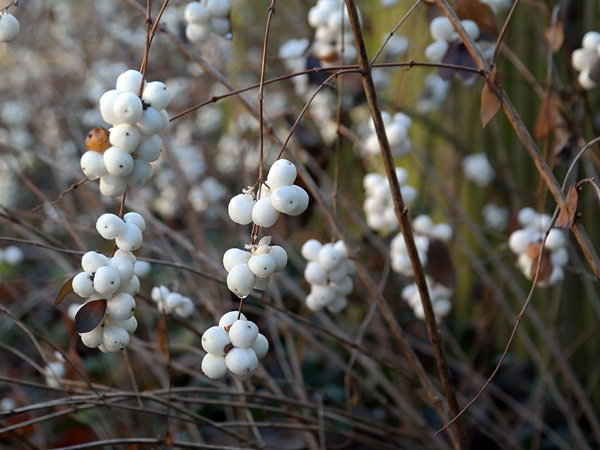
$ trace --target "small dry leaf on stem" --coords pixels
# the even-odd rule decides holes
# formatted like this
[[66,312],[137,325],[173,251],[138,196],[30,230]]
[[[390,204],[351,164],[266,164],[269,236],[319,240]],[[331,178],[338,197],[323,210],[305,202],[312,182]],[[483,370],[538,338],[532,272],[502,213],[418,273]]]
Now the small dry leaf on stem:
[[57,307],[67,295],[73,291],[72,283],[75,276],[73,276],[63,284],[56,298],[54,303],[54,307]]
[[94,330],[102,321],[105,315],[107,304],[107,299],[101,299],[99,300],[94,300],[84,304],[76,313],[74,323],[75,323],[75,327],[78,333],[85,333]]
[[[549,279],[552,274],[553,268],[550,256],[550,251],[547,249],[542,247],[542,243],[535,243],[531,244],[527,251],[528,257],[532,259],[533,263],[530,270],[530,275],[531,279],[535,279],[536,274],[538,271],[538,264],[540,268],[539,271],[538,282],[545,281]],[[541,253],[541,260],[540,257],[540,251]]]
[[568,229],[574,224],[576,216],[578,199],[578,183],[573,183],[570,187],[567,194],[566,200],[555,223],[555,226],[561,228]]
[[496,68],[495,66],[486,79],[486,82],[483,88],[481,98],[481,115],[482,125],[484,128],[496,114],[502,106],[501,98],[502,94],[500,88],[501,86]]
[[534,129],[534,135],[537,139],[542,140],[548,137],[549,134],[554,131],[558,124],[557,121],[557,110],[549,90],[547,90],[544,95],[540,110]]
[[553,31],[551,26],[546,27],[544,31],[544,37],[551,47],[553,53],[556,53],[563,46],[564,40],[563,24],[560,20],[556,22],[556,24]]
[[498,29],[496,23],[494,14],[491,8],[478,0],[457,0],[456,5],[456,12],[458,17],[462,20],[471,20],[477,23],[477,24],[483,37],[495,39],[498,35]]

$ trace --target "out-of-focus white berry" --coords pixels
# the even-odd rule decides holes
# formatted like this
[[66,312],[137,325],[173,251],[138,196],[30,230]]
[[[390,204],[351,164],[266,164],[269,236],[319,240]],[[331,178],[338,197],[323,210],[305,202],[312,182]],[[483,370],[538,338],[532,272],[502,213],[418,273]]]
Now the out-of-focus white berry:
[[125,223],[125,229],[123,233],[116,237],[115,241],[117,246],[121,249],[132,252],[136,250],[142,245],[143,239],[142,232],[139,227],[132,223]]
[[322,244],[318,240],[314,239],[308,239],[303,245],[301,249],[301,254],[306,260],[311,261],[316,261],[322,248]]
[[214,326],[207,329],[202,336],[201,344],[203,349],[208,353],[217,356],[225,356],[225,348],[231,343],[228,332],[222,327],[218,326]]
[[188,3],[184,11],[184,17],[185,21],[189,23],[200,24],[208,24],[210,17],[210,13],[206,7],[201,3],[197,1],[193,1]]
[[431,21],[430,26],[430,33],[433,39],[437,41],[452,41],[456,33],[453,26],[447,17],[436,17]]
[[581,71],[588,70],[596,59],[597,57],[595,50],[589,50],[584,48],[580,48],[573,51],[571,58],[571,62],[574,69]]
[[5,11],[0,14],[0,42],[10,42],[16,39],[19,34],[20,30],[20,26],[18,20],[11,14]]
[[595,51],[600,44],[600,33],[594,31],[590,31],[585,33],[582,40],[582,48],[589,50],[593,50]]
[[416,233],[427,235],[431,233],[433,229],[434,225],[433,220],[427,215],[419,215],[412,221],[413,228]]
[[330,282],[329,287],[339,296],[343,296],[343,297],[347,296],[352,292],[354,284],[352,280],[348,275],[341,280],[336,282]]
[[560,229],[556,228],[552,228],[549,233],[545,243],[545,247],[553,252],[561,248],[565,245],[565,237],[563,233]]
[[332,288],[328,286],[324,286],[313,284],[311,287],[310,295],[314,298],[316,302],[321,308],[326,306],[330,304],[335,300],[336,296],[336,291]]
[[231,21],[227,18],[212,16],[210,22],[210,30],[214,33],[220,36],[225,37],[230,37],[231,29]]
[[243,298],[249,295],[255,284],[256,280],[255,276],[248,266],[247,264],[241,264],[232,268],[227,277],[227,285],[229,289],[239,297]]
[[450,225],[446,223],[439,223],[434,226],[430,232],[430,236],[439,239],[444,242],[448,242],[452,239],[453,233],[452,229]]
[[231,9],[231,5],[229,0],[207,0],[206,7],[211,14],[215,16],[223,18],[227,18],[230,13]]
[[496,231],[503,231],[507,228],[510,213],[507,208],[500,207],[493,203],[487,203],[483,208],[482,213],[485,225],[489,228]]
[[588,90],[593,88],[597,85],[595,81],[590,78],[589,74],[589,70],[582,70],[579,74],[577,79],[582,88]]
[[483,187],[487,186],[491,182],[495,175],[495,172],[489,161],[488,157],[483,153],[474,153],[465,157],[462,162],[462,166],[465,176],[480,186]]
[[256,339],[259,333],[258,328],[255,323],[245,320],[236,320],[231,326],[229,332],[229,338],[233,347],[244,348],[248,348],[252,346]]
[[259,333],[250,348],[255,351],[256,355],[258,359],[262,359],[268,353],[269,345],[267,338],[263,334]]
[[273,226],[279,217],[280,213],[279,211],[275,209],[271,203],[270,197],[263,197],[256,202],[253,208],[252,213],[252,221],[258,226],[266,228]]
[[234,374],[239,375],[246,375],[251,374],[258,368],[258,359],[256,353],[250,348],[242,348],[234,347],[229,351],[225,357],[225,361],[228,369]]
[[24,255],[22,250],[18,246],[10,245],[4,249],[3,256],[4,261],[11,266],[16,266],[22,263],[24,259]]
[[228,369],[225,360],[225,356],[217,356],[207,353],[204,357],[202,361],[201,368],[204,374],[209,378],[213,379],[217,379],[221,378],[226,375]]
[[206,40],[210,37],[210,27],[208,24],[198,23],[188,23],[185,29],[185,33],[188,40],[195,43],[200,43]]
[[182,301],[179,305],[174,308],[175,312],[179,317],[186,318],[192,315],[195,309],[194,305],[191,299],[187,297],[182,297]]
[[569,255],[568,257],[568,252],[566,248],[562,247],[557,249],[553,251],[552,252],[550,256],[553,266],[558,266],[562,267],[566,265],[568,263]]
[[435,62],[441,62],[445,56],[448,50],[449,46],[448,42],[444,41],[436,41],[426,47],[425,51],[425,55],[430,61]]
[[237,320],[247,320],[244,314],[237,311],[231,311],[226,313],[221,317],[219,321],[218,326],[225,329],[229,327]]
[[334,313],[338,313],[345,309],[347,306],[348,302],[346,297],[344,296],[337,296],[333,302],[326,306],[326,307],[330,312]]
[[534,226],[534,222],[535,222],[538,216],[537,212],[533,209],[529,207],[525,207],[518,212],[517,218],[519,223],[524,227],[529,226]]
[[327,271],[334,269],[343,260],[343,255],[335,248],[333,244],[329,243],[324,244],[319,252],[318,261],[322,268]]
[[104,347],[108,352],[114,352],[122,350],[127,346],[130,340],[129,333],[123,328],[119,326],[115,325],[106,325],[103,330],[102,339]]
[[80,161],[80,165],[83,172],[89,180],[95,180],[107,174],[108,173],[103,159],[103,154],[98,152],[92,151],[86,151],[82,156]]
[[514,231],[509,238],[508,244],[512,252],[518,254],[526,253],[530,245],[534,242],[534,238],[533,234],[531,230],[527,228],[518,230]]
[[465,29],[465,30],[470,37],[475,41],[479,39],[480,35],[480,31],[479,27],[476,22],[466,19],[468,20],[462,20],[462,24]]

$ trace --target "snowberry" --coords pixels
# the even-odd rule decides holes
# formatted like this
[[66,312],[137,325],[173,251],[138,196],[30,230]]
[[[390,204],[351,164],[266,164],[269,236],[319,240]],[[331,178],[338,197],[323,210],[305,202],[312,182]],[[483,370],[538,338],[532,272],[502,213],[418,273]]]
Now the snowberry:
[[258,328],[255,323],[245,320],[236,320],[231,326],[229,330],[229,339],[234,347],[239,348],[248,348],[252,346],[256,339],[259,333]]
[[137,122],[135,126],[139,129],[140,133],[145,136],[151,136],[159,132],[163,125],[163,119],[160,113],[155,108],[148,107],[143,110],[141,117]]
[[226,348],[230,343],[230,337],[227,331],[223,328],[219,326],[214,326],[207,329],[202,336],[201,343],[203,348],[207,353],[218,356],[224,356],[226,352]]
[[283,270],[286,266],[288,260],[287,253],[283,247],[274,245],[270,248],[269,255],[275,260],[275,272],[279,272]]
[[114,99],[113,108],[114,114],[117,120],[116,124],[126,122],[124,123],[134,124],[140,121],[144,112],[142,102],[138,96],[132,92],[122,92]]
[[254,289],[259,290],[266,290],[268,286],[270,281],[270,277],[266,277],[268,278],[256,278],[256,283],[255,281]]
[[434,225],[433,220],[427,215],[419,215],[414,219],[412,223],[413,227],[415,233],[423,234],[425,235],[430,234],[433,229]]
[[116,89],[120,91],[137,94],[142,86],[143,75],[139,72],[135,70],[131,69],[118,76],[116,83]]
[[236,375],[250,375],[258,368],[258,359],[256,353],[250,348],[242,348],[234,347],[229,351],[225,357],[226,364],[229,371]]
[[479,39],[480,35],[480,30],[476,22],[467,19],[462,21],[462,24],[465,29],[465,30],[470,37],[475,41]]
[[99,253],[93,251],[89,251],[83,255],[81,264],[84,271],[94,273],[101,267],[107,264],[107,257]]
[[307,281],[311,284],[321,285],[325,285],[327,282],[328,276],[326,271],[322,268],[318,262],[313,261],[309,261],[305,267],[304,276]]
[[206,7],[211,14],[218,17],[222,18],[226,18],[230,13],[231,5],[229,0],[207,0]]
[[434,226],[430,233],[430,236],[439,239],[444,242],[448,242],[452,239],[453,233],[452,229],[450,225],[446,223],[439,223]]
[[128,184],[134,187],[139,189],[143,187],[146,182],[151,178],[153,173],[153,169],[151,165],[147,162],[143,160],[139,159],[135,159],[132,171],[126,178]]
[[74,292],[81,297],[86,298],[92,296],[95,292],[93,279],[94,277],[92,273],[88,272],[80,272],[73,278],[72,283],[72,287]]
[[327,304],[327,308],[330,312],[334,313],[338,313],[345,309],[348,303],[347,298],[341,295],[336,297],[334,301],[328,305]]
[[114,106],[116,98],[123,92],[115,89],[106,92],[102,95],[99,102],[100,110],[102,117],[107,123],[112,124],[116,124],[120,121],[115,113]]
[[210,18],[210,13],[204,5],[197,1],[194,1],[187,4],[184,13],[184,18],[186,22],[196,24],[207,24]]
[[250,348],[255,351],[256,355],[258,359],[262,359],[267,353],[269,348],[269,344],[267,338],[263,334],[259,333],[258,334],[254,342]]
[[242,193],[233,197],[228,204],[228,213],[232,221],[241,225],[246,225],[252,222],[252,215],[253,209],[256,203],[251,194],[246,193]]
[[332,243],[328,243],[323,245],[319,253],[318,257],[318,261],[322,268],[328,271],[333,269],[338,266],[342,259],[342,254],[336,249]]
[[170,291],[164,286],[162,285],[158,285],[160,286],[154,286],[151,291],[151,298],[156,302],[163,302],[166,298],[168,295]]
[[336,282],[330,282],[329,287],[339,296],[345,296],[349,295],[352,291],[354,285],[352,279],[348,276],[347,276]]
[[263,197],[256,202],[252,210],[252,221],[258,226],[266,228],[273,226],[279,217],[280,212],[273,207],[270,197]]
[[110,129],[109,141],[112,146],[117,147],[123,151],[129,153],[133,152],[139,144],[141,135],[139,129],[133,125],[124,123],[122,124],[116,125]]
[[115,269],[111,267],[107,266],[101,266],[96,272],[94,276],[94,288],[98,294],[105,296],[109,296],[113,294],[119,287],[120,283],[120,279],[119,272]]
[[97,152],[93,151],[86,151],[82,156],[80,161],[80,165],[83,172],[89,180],[95,180],[103,176],[108,173],[104,162],[102,153]]
[[128,257],[121,254],[122,255],[112,257],[109,259],[107,265],[117,270],[120,278],[120,282],[122,283],[126,282],[132,278],[134,274],[134,265]]
[[108,173],[118,177],[125,177],[132,171],[134,162],[132,156],[128,153],[116,147],[111,147],[103,153],[103,160]]
[[94,329],[86,333],[81,333],[80,336],[83,344],[90,348],[97,348],[103,341],[103,327],[99,325]]
[[125,222],[121,218],[114,214],[110,213],[105,213],[98,218],[96,224],[96,228],[99,234],[105,239],[112,240],[124,232],[126,228]]
[[188,40],[192,42],[199,43],[204,41],[208,39],[210,35],[210,29],[207,24],[197,23],[188,23],[185,29],[185,33]]
[[322,307],[327,305],[331,303],[335,300],[336,295],[336,291],[332,288],[328,286],[314,285],[314,283],[311,287],[311,291],[310,293],[316,301]]
[[136,212],[129,212],[124,215],[123,219],[126,224],[132,224],[136,226],[141,230],[139,231],[144,231],[146,227],[145,221],[142,215]]
[[249,259],[247,263],[248,267],[255,276],[259,278],[268,278],[274,273],[276,266],[275,260],[268,254],[257,254],[259,255],[254,255]]
[[294,164],[289,161],[284,159],[279,159],[270,168],[267,178],[267,185],[273,190],[274,190],[282,186],[289,186],[293,184],[297,175],[297,170]]
[[130,295],[135,295],[139,292],[140,288],[140,282],[138,277],[134,275],[131,279],[126,282],[120,284],[119,288],[117,292],[120,293],[126,293]]
[[534,236],[531,229],[525,228],[513,232],[509,238],[509,242],[508,243],[509,247],[513,252],[518,254],[525,253],[531,244],[534,240]]
[[225,269],[230,272],[232,268],[238,265],[243,264],[247,264],[249,259],[252,255],[250,252],[235,248],[231,248],[224,253],[223,260],[223,264]]
[[125,320],[119,321],[114,321],[113,324],[119,326],[123,328],[130,334],[134,333],[137,328],[138,322],[137,324],[137,319],[133,316],[131,316],[131,317]]
[[113,319],[117,321],[121,321],[129,319],[133,314],[135,310],[136,306],[135,299],[130,295],[125,293],[121,293],[115,295],[107,301],[107,307],[106,311]]
[[162,110],[167,107],[171,99],[171,93],[165,84],[159,81],[148,82],[145,87],[142,96],[142,100],[154,109],[158,111]]
[[584,49],[597,51],[596,50],[597,48],[600,43],[600,33],[594,31],[590,31],[590,32],[585,33],[582,40],[582,46]]
[[231,311],[227,313],[226,313],[221,317],[219,321],[218,326],[225,329],[231,326],[235,321],[239,319],[243,320],[247,320],[244,314],[239,312],[240,311]]
[[124,178],[107,173],[100,178],[100,192],[104,195],[110,197],[121,196],[125,192],[127,184]]
[[314,239],[308,239],[303,245],[301,249],[301,255],[309,261],[316,261],[322,248],[322,244],[318,240]]
[[140,142],[139,146],[135,150],[134,155],[135,157],[147,162],[154,162],[159,158],[162,147],[162,139],[156,134],[149,136],[142,136]]
[[441,62],[445,56],[448,50],[449,46],[447,41],[440,40],[434,42],[426,47],[425,51],[425,55],[430,61],[435,62]]
[[128,251],[132,251],[136,250],[142,245],[143,239],[142,232],[139,227],[132,223],[125,223],[125,229],[123,233],[116,237],[115,241],[117,246],[121,249]]
[[225,376],[228,370],[225,360],[225,356],[217,356],[207,353],[204,357],[202,361],[201,368],[204,374],[209,378],[213,379],[217,379],[221,378]]
[[11,14],[5,11],[0,14],[0,42],[10,42],[17,38],[20,31],[20,26],[18,20]]
[[194,305],[191,299],[187,297],[183,297],[181,303],[175,307],[175,312],[179,317],[186,318],[192,315],[195,309]]
[[227,277],[227,285],[229,289],[239,297],[243,298],[249,295],[253,288],[256,281],[254,273],[252,272],[247,264],[241,264],[232,268]]
[[108,325],[104,327],[102,335],[102,339],[104,347],[108,352],[114,352],[122,350],[127,346],[130,340],[129,333],[123,328],[119,326],[112,324],[114,325]]

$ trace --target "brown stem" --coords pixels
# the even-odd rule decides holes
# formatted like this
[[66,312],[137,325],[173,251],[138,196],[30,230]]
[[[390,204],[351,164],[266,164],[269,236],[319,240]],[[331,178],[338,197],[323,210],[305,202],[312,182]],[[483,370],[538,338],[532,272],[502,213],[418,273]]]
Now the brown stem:
[[[378,103],[376,91],[365,46],[357,10],[354,0],[346,0],[351,26],[358,52],[358,60],[361,70],[362,80],[367,102],[370,108],[384,163],[392,194],[395,212],[400,224],[401,231],[405,241],[414,272],[416,284],[419,290],[425,314],[425,319],[430,340],[434,353],[441,381],[451,414],[455,416],[460,411],[448,364],[444,355],[443,342],[435,317],[422,264],[419,257],[406,207],[404,203],[398,180],[396,174],[394,160],[385,130],[385,125]],[[457,421],[456,428],[456,435],[449,431],[448,436],[455,448],[462,449],[466,448],[464,430],[461,423]]]

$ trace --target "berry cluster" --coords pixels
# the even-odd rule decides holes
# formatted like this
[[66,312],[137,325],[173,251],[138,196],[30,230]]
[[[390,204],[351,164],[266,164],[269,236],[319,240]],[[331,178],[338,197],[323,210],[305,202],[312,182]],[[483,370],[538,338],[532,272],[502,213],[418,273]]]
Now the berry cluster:
[[599,60],[600,52],[600,33],[594,31],[590,31],[583,36],[582,43],[582,47],[573,51],[571,61],[573,68],[579,71],[578,80],[579,84],[586,90],[592,89],[598,85],[598,79],[592,79],[590,76],[590,72],[592,67],[596,66]]
[[342,54],[346,62],[356,60],[357,54],[350,25],[348,13],[343,0],[318,0],[316,5],[309,10],[308,17],[308,22],[311,27],[315,29],[313,48],[314,53],[324,66],[330,65],[340,60]]
[[194,1],[187,4],[184,13],[184,17],[186,24],[186,28],[185,33],[188,40],[194,43],[201,43],[209,39],[211,32],[223,37],[231,38],[231,24],[230,19],[231,5],[230,0],[205,0],[203,1]]
[[[426,275],[426,281],[434,315],[437,321],[448,315],[452,307],[451,298],[453,290],[441,284],[436,282],[430,277]],[[411,308],[416,317],[422,320],[425,318],[423,305],[417,285],[414,283],[403,288],[401,295]]]
[[495,171],[488,158],[484,153],[473,153],[463,158],[462,163],[462,167],[464,174],[467,179],[471,180],[481,187],[485,187],[489,185],[495,176]]
[[538,270],[538,262],[542,252],[538,280],[538,286],[543,287],[557,284],[563,280],[564,276],[563,267],[568,263],[568,255],[565,236],[559,228],[551,228],[542,251],[541,247],[543,238],[551,223],[551,217],[547,214],[539,214],[531,208],[525,207],[518,214],[518,221],[524,228],[514,231],[509,238],[509,247],[518,257],[518,265],[527,279],[533,280]]
[[182,318],[186,318],[192,315],[195,310],[194,304],[190,298],[184,296],[179,293],[169,291],[169,289],[162,285],[154,286],[151,292],[151,297],[157,304],[159,311],[160,311],[166,314],[174,314]]
[[330,312],[337,313],[343,310],[347,304],[347,296],[353,291],[353,281],[351,277],[356,271],[355,263],[349,259],[347,249],[343,241],[321,244],[317,239],[310,239],[303,244],[301,251],[302,256],[308,261],[304,273],[305,278],[311,285],[310,293],[306,298],[306,305],[312,312],[327,308]]
[[439,110],[446,100],[450,86],[449,82],[440,77],[437,73],[430,73],[425,76],[423,88],[417,102],[417,110],[422,113],[426,113]]
[[[430,24],[430,33],[434,40],[425,50],[426,57],[432,62],[439,63],[444,60],[451,46],[463,44],[449,19],[445,17],[435,17]],[[467,33],[480,47],[485,57],[491,57],[494,47],[492,42],[484,40],[479,40],[480,36],[480,29],[476,22],[467,19],[461,21]]]
[[91,331],[80,334],[83,343],[90,348],[98,348],[104,352],[114,352],[123,349],[129,342],[129,335],[133,333],[137,327],[137,321],[133,315],[136,307],[134,296],[139,290],[140,282],[134,271],[136,259],[132,252],[138,249],[142,243],[142,232],[145,228],[145,221],[141,215],[132,211],[124,215],[123,219],[113,214],[107,213],[99,217],[96,224],[96,229],[102,237],[108,240],[114,240],[118,249],[110,258],[91,250],[83,255],[81,263],[83,270],[72,279],[73,292],[89,301],[107,299],[105,316],[98,326]]
[[[451,239],[453,234],[452,229],[447,223],[439,223],[434,225],[433,221],[428,215],[418,215],[412,222],[415,243],[421,262],[424,268],[428,261],[430,245],[430,239],[436,239],[444,243],[448,243]],[[413,270],[404,238],[401,232],[391,241],[390,255],[391,257],[391,266],[394,271],[408,277],[414,276]]]
[[296,167],[288,160],[280,159],[273,164],[267,176],[266,183],[259,188],[258,200],[253,188],[245,189],[242,193],[235,196],[229,201],[228,210],[231,220],[241,225],[247,225],[254,221],[257,226],[267,228],[273,226],[279,217],[280,213],[295,216],[302,214],[308,207],[309,198],[307,192],[299,186],[293,184],[297,175]]
[[[395,213],[392,196],[387,177],[381,175],[377,173],[367,173],[363,180],[363,186],[365,190],[365,200],[363,206],[368,227],[376,231],[385,230],[388,232],[392,232],[398,229],[399,223]],[[400,167],[396,167],[396,173],[404,201],[408,208],[416,200],[417,192],[415,188],[406,184],[408,177],[407,171]]]
[[5,10],[0,13],[0,42],[10,42],[14,40],[18,37],[20,30],[20,26],[18,20],[11,14]]
[[248,320],[240,311],[230,311],[220,318],[218,326],[213,326],[206,330],[202,336],[202,347],[207,353],[203,359],[201,367],[204,374],[211,379],[217,379],[226,375],[228,371],[237,379],[243,381],[251,378],[258,367],[258,360],[263,358],[268,353],[269,343],[265,336],[260,333],[256,324]]
[[[412,123],[410,117],[403,113],[399,112],[392,115],[386,112],[382,112],[382,117],[385,124],[385,129],[388,140],[393,156],[398,157],[404,156],[412,150],[412,143],[408,137],[408,133]],[[365,131],[362,133],[363,137],[363,148],[367,155],[379,155],[381,151],[379,141],[377,136],[372,118],[367,121],[367,126],[363,127]]]
[[259,241],[257,245],[247,245],[249,251],[236,248],[232,248],[226,251],[223,257],[223,264],[228,273],[227,280],[227,285],[230,290],[240,298],[244,298],[248,296],[253,289],[262,290],[266,290],[272,274],[283,270],[287,264],[287,254],[283,247],[275,245],[271,245],[271,236],[265,236]]
[[[128,70],[117,77],[116,88],[103,94],[100,100],[100,111],[103,119],[114,127],[109,129],[108,143],[104,139],[95,140],[93,135],[98,129],[93,130],[88,137],[88,150],[81,158],[81,167],[85,175],[91,180],[100,179],[100,193],[109,197],[123,195],[128,184],[139,189],[151,178],[153,170],[150,164],[158,159],[162,148],[162,141],[158,134],[167,129],[169,122],[168,115],[165,109],[171,100],[171,93],[164,83],[157,81],[145,82],[142,74],[134,70]],[[141,99],[138,95],[143,84]]]
[[[307,69],[307,61],[306,52],[310,45],[309,39],[291,39],[282,44],[278,52],[278,56],[283,62],[287,71],[294,73],[295,72],[301,72]],[[308,74],[303,74],[292,78],[296,93],[299,95],[303,95],[307,94],[309,82],[309,78]]]
[[65,360],[61,353],[55,350],[54,354],[55,360],[47,362],[49,363],[44,367],[43,372],[44,378],[47,385],[52,388],[61,388],[61,380],[65,377],[66,373],[66,369]]

